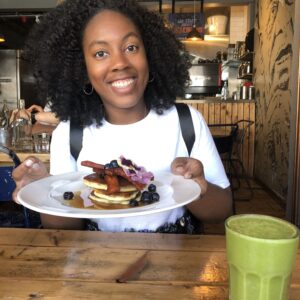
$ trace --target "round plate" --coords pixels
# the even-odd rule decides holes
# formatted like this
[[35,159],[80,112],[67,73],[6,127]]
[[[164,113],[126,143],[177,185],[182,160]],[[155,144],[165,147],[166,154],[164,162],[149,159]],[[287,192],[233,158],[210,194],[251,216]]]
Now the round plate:
[[141,215],[151,214],[173,209],[177,207],[183,206],[193,201],[199,197],[201,191],[199,185],[194,181],[190,179],[185,179],[181,176],[175,175],[165,172],[154,173],[154,183],[157,187],[157,191],[161,197],[159,201],[149,205],[120,209],[100,209],[78,208],[65,205],[63,199],[63,192],[70,191],[76,193],[80,192],[82,198],[87,198],[90,191],[83,183],[83,177],[88,173],[76,172],[52,176],[31,183],[21,189],[17,196],[19,203],[32,210],[42,213],[59,216],[78,218],[104,218],[127,217]]

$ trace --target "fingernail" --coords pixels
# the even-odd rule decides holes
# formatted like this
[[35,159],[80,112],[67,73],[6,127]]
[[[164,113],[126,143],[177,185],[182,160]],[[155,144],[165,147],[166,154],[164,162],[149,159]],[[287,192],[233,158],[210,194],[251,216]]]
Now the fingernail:
[[181,166],[177,166],[176,169],[178,171],[182,171],[183,169],[183,167]]
[[192,174],[190,173],[186,173],[184,176],[184,178],[189,179],[193,178],[192,177]]
[[29,159],[25,161],[25,165],[28,167],[31,167],[32,166],[34,162],[31,160]]
[[34,163],[32,166],[33,169],[38,169],[39,168],[39,164],[38,163]]

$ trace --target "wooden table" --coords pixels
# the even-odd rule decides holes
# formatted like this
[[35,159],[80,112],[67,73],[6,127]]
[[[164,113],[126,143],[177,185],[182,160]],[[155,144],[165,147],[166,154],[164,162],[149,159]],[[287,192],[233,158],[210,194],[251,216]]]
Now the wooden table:
[[[0,233],[0,299],[7,299],[119,299],[128,299],[132,300],[151,299],[167,300],[184,299],[228,299],[228,275],[225,248],[225,237],[221,236],[126,233],[109,233],[78,231],[64,231],[32,229],[1,228]],[[139,258],[147,252],[147,264],[140,273],[125,283],[116,283],[116,279],[125,269]],[[300,299],[300,250],[299,250],[295,269],[293,274],[291,288],[291,300]]]
[[[50,154],[48,153],[44,153],[26,152],[16,152],[17,155],[21,161],[23,161],[29,156],[35,156],[45,163],[48,164],[50,163]],[[7,154],[3,153],[0,152],[0,166],[3,165],[3,166],[12,165],[12,161],[10,157]]]

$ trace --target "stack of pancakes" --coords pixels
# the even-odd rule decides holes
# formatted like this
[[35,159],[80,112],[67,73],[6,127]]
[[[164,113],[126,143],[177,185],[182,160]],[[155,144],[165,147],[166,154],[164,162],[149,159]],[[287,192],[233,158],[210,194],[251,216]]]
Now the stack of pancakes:
[[140,190],[125,178],[117,175],[117,179],[119,183],[119,191],[114,192],[112,193],[108,191],[108,187],[107,182],[104,177],[97,173],[93,173],[86,176],[83,179],[84,184],[89,187],[93,189],[89,197],[95,205],[105,205],[109,204],[128,205],[130,201],[134,199],[138,201],[140,200]]

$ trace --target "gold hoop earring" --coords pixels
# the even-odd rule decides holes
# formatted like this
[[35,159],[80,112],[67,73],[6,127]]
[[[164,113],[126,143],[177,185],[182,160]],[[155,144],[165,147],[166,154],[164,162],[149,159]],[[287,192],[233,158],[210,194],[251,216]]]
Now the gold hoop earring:
[[[84,94],[89,96],[93,94],[94,90],[92,85],[90,84],[86,84],[83,88],[83,92]],[[89,90],[87,90],[87,87],[89,87]]]
[[[148,80],[148,83],[152,83],[154,80],[154,76],[152,74],[152,78]],[[149,78],[151,76],[150,74]]]

